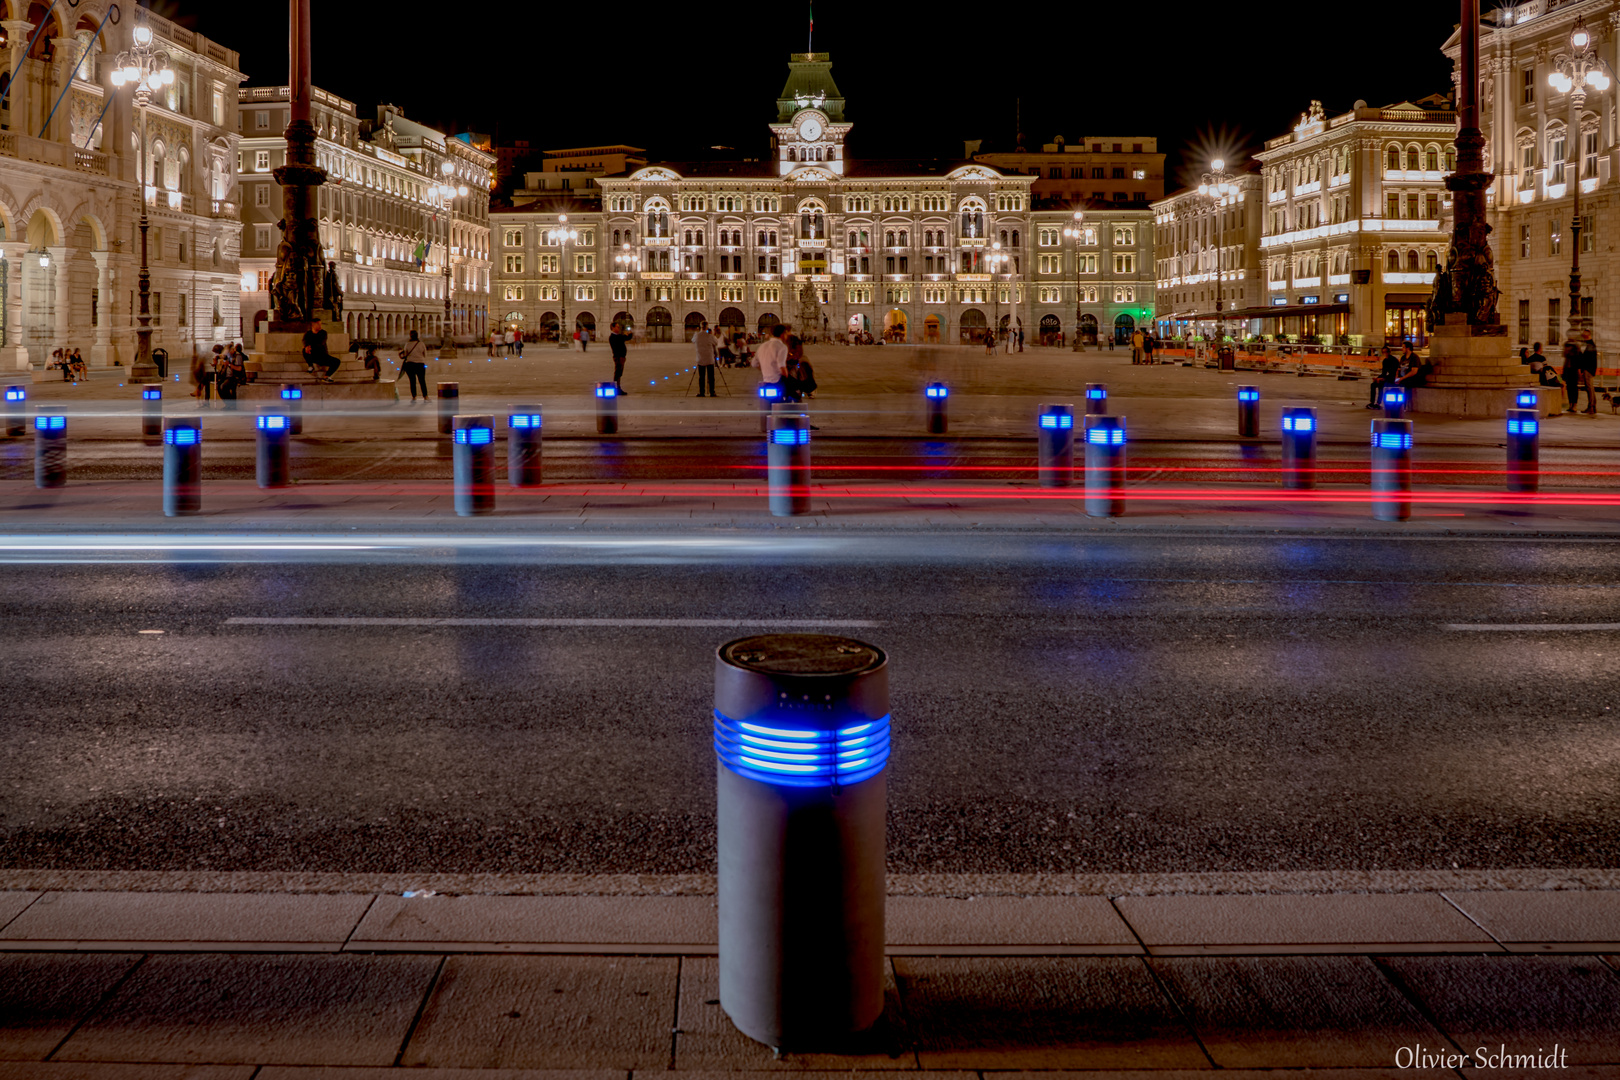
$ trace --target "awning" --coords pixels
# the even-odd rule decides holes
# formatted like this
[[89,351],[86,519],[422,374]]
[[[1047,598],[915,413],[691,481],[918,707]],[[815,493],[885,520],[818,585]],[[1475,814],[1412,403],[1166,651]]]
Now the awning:
[[1352,307],[1347,302],[1333,304],[1301,304],[1246,308],[1227,312],[1227,317],[1244,319],[1253,318],[1271,318],[1300,315],[1349,313]]

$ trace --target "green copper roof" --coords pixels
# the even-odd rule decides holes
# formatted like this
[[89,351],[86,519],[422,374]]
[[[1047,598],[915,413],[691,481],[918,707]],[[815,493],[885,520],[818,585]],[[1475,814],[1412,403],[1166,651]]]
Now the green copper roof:
[[801,109],[808,107],[820,108],[832,121],[842,122],[844,100],[830,73],[830,53],[796,53],[791,55],[789,65],[790,73],[778,101],[778,122],[787,122]]

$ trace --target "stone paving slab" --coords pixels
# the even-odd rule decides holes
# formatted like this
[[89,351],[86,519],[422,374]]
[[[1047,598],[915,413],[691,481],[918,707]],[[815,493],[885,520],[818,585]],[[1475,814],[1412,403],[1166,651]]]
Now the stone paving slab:
[[106,948],[109,941],[137,949],[184,949],[213,952],[223,946],[278,952],[299,951],[338,951],[372,900],[367,896],[308,896],[260,894],[50,892],[42,896],[0,932],[0,947],[41,949]]
[[522,1067],[560,1069],[612,1067],[621,1069],[667,1067],[671,1060],[679,959],[657,957],[563,957],[459,956],[448,958],[402,1059],[401,1065],[494,1068]]
[[1165,997],[1140,958],[1113,957],[932,959],[907,957],[894,960],[905,1011],[923,1068],[1031,1069],[1206,1068],[1210,1061],[1173,1005]]
[[628,1080],[629,1070],[615,1069],[570,1070],[510,1069],[413,1068],[407,1074],[396,1068],[370,1068],[267,1066],[257,1072],[252,1080],[393,1080],[404,1076],[412,1080]]
[[887,902],[886,933],[890,955],[927,954],[945,945],[955,952],[971,950],[1008,953],[1020,951],[1051,955],[1071,946],[1092,954],[1113,952],[1135,954],[1142,952],[1139,941],[1111,903],[1105,897],[1064,897],[992,898],[965,900],[930,897],[890,897]]
[[1507,949],[1514,952],[1594,951],[1620,948],[1620,893],[1569,891],[1451,892],[1445,895]]
[[1381,957],[1380,962],[1446,1035],[1465,1051],[1503,1046],[1517,1054],[1550,1053],[1555,1045],[1567,1049],[1569,1063],[1620,1065],[1620,975],[1593,957],[1516,956],[1436,957]]
[[87,1063],[75,1062],[48,1062],[26,1063],[0,1061],[0,1080],[254,1080],[256,1066],[248,1065]]
[[1182,1008],[1212,1060],[1221,1068],[1388,1066],[1395,1047],[1420,1043],[1437,1046],[1443,1038],[1386,978],[1370,958],[1362,956],[1290,956],[1286,957],[1194,957],[1153,959],[1149,964]]
[[18,916],[40,897],[41,893],[34,891],[24,892],[16,891],[0,892],[0,928],[4,927]]
[[1499,944],[1443,898],[1432,894],[1343,894],[1307,896],[1189,896],[1119,897],[1115,903],[1152,955],[1385,952],[1501,951]]
[[525,951],[653,951],[679,953],[711,951],[717,939],[716,904],[714,897],[524,897],[478,896],[408,898],[379,895],[357,927],[348,945],[350,950]]
[[393,1064],[441,961],[435,957],[279,955],[177,955],[150,956],[128,981],[71,1036],[54,1057],[62,1060],[179,1063]]
[[87,955],[39,954],[0,954],[0,1059],[45,1059],[140,960],[139,954],[103,954]]

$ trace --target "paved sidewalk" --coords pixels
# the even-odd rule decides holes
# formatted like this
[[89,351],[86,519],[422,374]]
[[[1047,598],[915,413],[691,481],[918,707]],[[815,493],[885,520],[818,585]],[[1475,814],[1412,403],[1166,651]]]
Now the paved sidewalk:
[[[695,880],[686,895],[411,895],[352,892],[0,892],[0,1078],[366,1077],[409,1066],[414,1076],[524,1076],[592,1080],[674,1070],[697,1076],[756,1071],[927,1070],[955,1074],[1082,1069],[1088,1075],[1176,1075],[1175,1070],[1377,1070],[1333,1076],[1476,1075],[1454,1064],[1477,1048],[1563,1062],[1557,1076],[1620,1077],[1620,890],[1251,893],[1142,892],[1129,895],[890,895],[889,1009],[877,1032],[855,1045],[778,1057],[734,1031],[718,1006],[714,898]],[[1454,1059],[1451,1070],[1401,1068],[1413,1048]],[[1547,1070],[1508,1066],[1489,1075],[1538,1076]]]

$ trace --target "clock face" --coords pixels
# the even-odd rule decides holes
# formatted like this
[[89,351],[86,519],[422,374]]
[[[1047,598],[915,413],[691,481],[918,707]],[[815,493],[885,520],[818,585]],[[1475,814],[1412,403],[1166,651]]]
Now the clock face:
[[812,116],[803,122],[800,128],[801,136],[808,141],[816,141],[822,132],[822,128],[820,122]]

